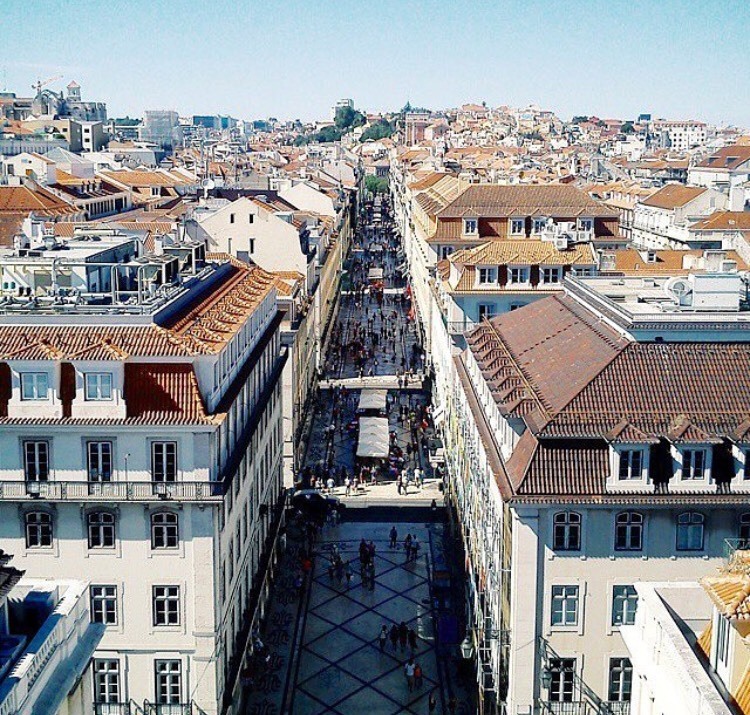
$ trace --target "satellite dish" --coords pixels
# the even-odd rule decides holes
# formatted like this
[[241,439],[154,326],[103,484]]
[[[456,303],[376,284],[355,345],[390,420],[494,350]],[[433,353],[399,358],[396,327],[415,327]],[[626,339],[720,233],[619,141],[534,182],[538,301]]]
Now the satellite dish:
[[204,189],[210,189],[208,190],[215,188],[215,184],[214,180],[210,178],[207,178],[202,180],[201,185]]

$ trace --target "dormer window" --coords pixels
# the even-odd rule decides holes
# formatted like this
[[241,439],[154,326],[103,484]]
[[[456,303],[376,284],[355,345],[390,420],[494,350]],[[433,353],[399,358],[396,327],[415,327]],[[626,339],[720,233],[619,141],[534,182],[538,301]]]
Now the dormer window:
[[85,373],[85,397],[86,401],[108,401],[113,399],[112,392],[112,373],[97,372],[95,373]]
[[545,230],[547,222],[545,218],[534,218],[533,223],[533,234],[541,234]]
[[524,266],[522,267],[509,267],[508,274],[508,284],[528,284],[529,282],[530,272],[529,267]]
[[478,281],[480,285],[491,284],[495,284],[497,281],[497,269],[494,267],[480,267],[478,270]]
[[541,269],[541,282],[544,284],[559,284],[562,279],[562,267],[545,267]]
[[478,220],[475,218],[466,218],[463,223],[464,233],[466,235],[474,235],[478,234]]
[[580,218],[579,221],[579,230],[582,232],[589,232],[593,231],[593,219],[589,218]]
[[159,197],[161,194],[161,188],[158,186],[152,186],[150,189],[151,196],[154,197]]
[[27,372],[21,374],[21,399],[25,401],[42,400],[47,400],[49,391],[49,377],[47,372]]
[[524,234],[525,224],[525,220],[522,218],[513,218],[510,222],[510,234],[516,236]]
[[633,448],[631,449],[624,449],[619,452],[619,462],[618,477],[620,481],[637,480],[641,480],[643,472],[644,453],[642,449]]
[[692,448],[682,450],[682,465],[681,478],[683,481],[704,480],[707,470],[707,450],[700,448]]

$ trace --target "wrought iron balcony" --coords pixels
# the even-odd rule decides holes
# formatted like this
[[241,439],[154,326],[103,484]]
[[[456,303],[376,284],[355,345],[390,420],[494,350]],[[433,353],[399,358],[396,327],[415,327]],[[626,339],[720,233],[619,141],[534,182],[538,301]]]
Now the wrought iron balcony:
[[94,715],[140,715],[140,709],[134,704],[130,702],[120,702],[116,703],[93,703],[93,711]]
[[597,711],[591,707],[591,703],[587,701],[539,701],[539,710],[544,715],[594,715]]
[[198,715],[201,711],[195,707],[193,702],[174,704],[161,704],[145,701],[143,709],[144,715]]
[[222,482],[138,482],[128,481],[98,482],[76,481],[54,481],[30,482],[17,480],[15,481],[0,481],[0,500],[11,501],[89,501],[96,502],[104,500],[110,501],[136,501],[140,502],[157,501],[222,501],[226,488]]

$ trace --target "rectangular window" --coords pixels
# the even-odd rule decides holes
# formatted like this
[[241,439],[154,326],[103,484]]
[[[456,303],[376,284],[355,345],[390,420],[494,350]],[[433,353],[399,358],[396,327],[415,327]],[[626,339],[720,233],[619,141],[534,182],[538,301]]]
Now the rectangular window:
[[[94,659],[93,663],[94,693],[94,699],[96,704],[117,704],[121,702],[121,694],[119,661],[115,659]],[[108,713],[107,709],[100,709],[101,714],[104,715]]]
[[492,267],[480,267],[478,272],[479,280],[479,284],[493,284],[497,282],[497,272],[496,268]]
[[45,482],[49,480],[49,446],[47,441],[27,441],[23,443],[24,449],[24,461],[25,477],[26,481],[34,481]]
[[750,480],[750,450],[744,450],[744,459],[743,478],[746,480]]
[[152,480],[155,482],[175,482],[177,475],[177,465],[176,454],[177,446],[176,442],[152,442]]
[[480,321],[486,318],[493,318],[496,314],[496,307],[494,303],[489,303],[485,304],[483,303],[478,305],[478,316]]
[[632,664],[628,658],[610,658],[609,681],[609,689],[608,700],[611,702],[629,702],[631,698],[632,682]]
[[533,233],[538,234],[542,233],[546,229],[547,222],[546,218],[535,218],[533,221]]
[[477,219],[464,219],[464,235],[474,235],[478,233],[478,223]]
[[573,512],[559,512],[553,516],[553,547],[555,551],[578,551],[581,547],[581,518],[580,514]]
[[181,702],[181,662],[178,660],[157,660],[155,663],[155,695],[157,704],[162,705],[179,705]]
[[591,232],[593,229],[593,219],[579,219],[579,230],[582,232]]
[[112,373],[85,373],[85,401],[107,401],[112,400]]
[[634,585],[618,585],[613,587],[612,610],[612,626],[632,625],[635,621],[638,599]]
[[578,621],[579,591],[579,586],[552,586],[552,595],[551,622],[552,626],[578,626]]
[[511,235],[521,235],[524,233],[525,225],[525,220],[520,218],[518,219],[511,219],[510,226],[510,231]]
[[152,594],[153,612],[153,626],[171,626],[180,625],[180,590],[179,586],[154,586]]
[[26,536],[26,547],[30,549],[35,548],[43,549],[52,547],[53,543],[53,524],[51,515],[46,512],[31,512],[26,514],[24,519]]
[[21,399],[25,401],[48,400],[49,384],[49,378],[47,373],[42,372],[34,373],[21,373]]
[[562,276],[562,269],[559,267],[547,267],[541,269],[541,282],[545,284],[559,284]]
[[618,475],[620,480],[640,480],[642,477],[643,455],[643,451],[639,449],[626,449],[619,452],[619,471]]
[[508,272],[509,284],[528,284],[530,272],[528,267],[511,267]]
[[683,459],[682,470],[682,480],[700,480],[704,479],[706,464],[706,450],[702,449],[687,449],[682,452]]
[[643,540],[643,518],[642,514],[635,512],[623,512],[617,515],[615,525],[615,549],[619,551],[638,551],[642,550]]
[[87,443],[87,458],[88,480],[92,482],[108,482],[112,480],[112,442],[106,441],[92,441]]
[[676,549],[682,551],[698,551],[703,549],[704,541],[704,524],[705,520],[703,514],[696,512],[686,512],[678,515],[677,520],[677,537]]
[[249,219],[249,223],[252,224],[254,223],[254,216],[253,214],[249,214],[248,219]]
[[248,247],[248,251],[249,255],[254,253],[255,243],[255,238],[251,238],[247,240],[249,245]]
[[232,212],[229,216],[229,222],[230,224],[234,224],[235,222],[235,214],[233,213]]
[[100,623],[108,625],[117,625],[117,585],[92,585],[89,590],[90,596],[90,614],[92,623]]
[[550,702],[572,702],[574,697],[574,691],[576,664],[576,659],[572,658],[551,658],[549,664],[550,675],[549,698]]

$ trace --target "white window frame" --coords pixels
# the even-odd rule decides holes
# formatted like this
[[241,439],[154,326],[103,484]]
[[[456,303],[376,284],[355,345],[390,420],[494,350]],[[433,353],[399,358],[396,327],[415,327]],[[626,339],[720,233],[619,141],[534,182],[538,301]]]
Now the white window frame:
[[[468,236],[479,236],[478,223],[479,219],[474,217],[469,218],[463,218],[463,235]],[[468,229],[473,228],[473,231]]]
[[[177,627],[182,625],[181,606],[181,586],[172,584],[170,585],[156,585],[152,586],[152,628]],[[163,604],[163,610],[161,614],[157,604]],[[157,622],[159,618],[163,618],[165,622]]]
[[[575,702],[577,697],[578,689],[577,685],[578,675],[578,659],[575,657],[561,657],[550,658],[549,667],[551,676],[550,683],[547,694],[548,701],[561,703],[568,702]],[[572,669],[555,669],[553,665],[556,661],[562,664],[572,661],[573,665]],[[565,697],[565,689],[564,684],[570,682],[570,697]],[[559,675],[559,680],[560,692],[556,694],[554,689],[556,688],[555,680]]]
[[[635,621],[638,603],[638,595],[633,584],[613,584],[611,591],[611,608],[610,612],[611,624],[611,629],[616,629],[622,626],[633,625]],[[619,615],[619,621],[616,619]],[[621,604],[621,608],[617,607]]]
[[[582,600],[581,597],[581,588],[579,584],[553,584],[550,589],[550,615],[549,620],[551,629],[556,630],[560,629],[565,630],[578,629],[581,621]],[[558,604],[559,604],[559,613],[561,620],[555,623],[555,618]],[[572,620],[567,619],[571,617],[569,605],[573,604],[573,609]]]
[[[122,690],[122,680],[120,676],[120,663],[118,658],[94,658],[92,665],[94,702],[98,705],[116,705],[125,702]],[[107,708],[100,708],[102,713],[107,713]]]
[[48,401],[50,388],[49,385],[49,374],[46,372],[21,372],[20,377],[21,389],[20,393],[22,401]]
[[[477,277],[478,285],[496,285],[498,280],[498,270],[496,266],[481,266],[477,268]],[[488,278],[492,280],[483,280],[482,278],[483,272],[486,272]]]
[[[540,266],[539,271],[539,276],[540,284],[545,285],[560,285],[563,280],[563,270],[562,266]],[[545,272],[549,272],[549,276],[545,277]],[[552,280],[552,276],[556,276],[556,280]]]
[[[514,236],[521,236],[525,235],[525,218],[514,217],[509,219],[509,235]],[[516,223],[520,223],[520,230],[514,230]]]
[[594,219],[589,217],[578,218],[578,230],[582,232],[592,232],[594,229]]
[[[150,514],[151,549],[157,551],[173,551],[180,549],[179,528],[179,515],[172,511],[162,510]],[[174,544],[170,543],[174,538]]]
[[[89,482],[104,483],[113,481],[114,473],[114,446],[112,440],[86,440],[86,456],[87,478]],[[109,459],[109,473],[107,475],[103,465]],[[93,462],[98,462],[98,470],[93,469]]]
[[[151,479],[153,483],[173,483],[177,481],[179,472],[178,451],[178,446],[176,440],[156,440],[151,443]],[[167,467],[169,459],[168,452],[170,448],[174,450],[173,460],[174,464],[173,473],[171,476]],[[163,473],[157,474],[156,464],[157,462],[157,452],[163,452],[159,458],[163,461]]]
[[[508,266],[508,285],[530,285],[530,266],[524,265],[514,265],[512,266]],[[514,278],[514,272],[518,273],[518,279]]]
[[[617,449],[617,469],[616,478],[618,482],[623,482],[642,481],[645,467],[645,449],[633,446]],[[622,474],[625,470],[625,475]]]
[[[158,659],[154,661],[155,693],[155,700],[158,705],[178,705],[182,703],[182,694],[184,686],[183,677],[183,668],[182,661],[178,659]],[[176,684],[178,693],[171,692]],[[167,692],[162,692],[162,686],[167,686]]]
[[[613,545],[615,552],[624,553],[643,553],[645,542],[645,537],[646,519],[643,513],[635,510],[625,509],[614,514]],[[628,535],[627,546],[617,547],[618,540],[617,536],[619,527],[625,528]],[[639,545],[635,547],[629,545],[633,542],[632,534],[636,527],[639,528],[640,534]],[[626,514],[630,517],[636,516],[640,517],[639,522],[631,518],[627,521],[620,521],[620,517],[624,517]]]
[[92,623],[99,623],[108,626],[115,626],[119,624],[118,603],[118,588],[116,584],[93,584],[89,586],[89,597],[90,617]]
[[[688,447],[684,447],[679,450],[680,458],[680,481],[687,484],[694,483],[704,483],[710,478],[711,454],[712,450],[704,446],[696,445],[692,445]],[[695,455],[702,454],[700,474],[696,478]]]
[[[30,439],[22,441],[22,453],[24,469],[24,477],[26,482],[46,482],[50,481],[51,474],[50,443],[48,440],[40,440]],[[29,448],[31,448],[32,454],[30,454]]]
[[[705,550],[706,528],[706,519],[705,514],[697,511],[686,511],[677,514],[675,522],[676,533],[675,536],[675,547],[677,551],[690,552],[699,552]],[[695,534],[700,534],[700,543],[698,546],[695,540]],[[685,534],[681,546],[681,534]]]
[[116,548],[117,544],[117,523],[116,516],[110,511],[98,509],[86,513],[86,522],[87,542],[89,550],[111,550]]
[[[52,514],[47,511],[41,510],[31,510],[23,514],[25,549],[34,551],[41,550],[50,550],[54,549],[54,518]],[[34,540],[37,543],[32,543],[31,534],[35,535]],[[47,535],[50,543],[44,543],[47,539]]]
[[496,303],[492,302],[493,303],[479,303],[477,307],[477,314],[480,321],[485,318],[491,319],[497,315],[497,307]]
[[[632,696],[633,682],[633,664],[627,656],[615,656],[609,658],[609,664],[607,672],[607,694],[608,702],[630,702]],[[613,699],[613,688],[612,688],[614,676],[617,676],[617,697]],[[629,687],[626,692],[625,685],[627,681]]]
[[[556,553],[560,552],[563,553],[571,552],[576,553],[582,551],[583,531],[583,516],[578,512],[570,510],[562,510],[552,513],[552,529],[551,540],[552,550]],[[562,539],[563,546],[558,546],[557,537],[558,527],[561,527]],[[577,530],[577,538],[574,542],[570,536]],[[558,517],[563,517],[565,518],[558,521]]]
[[112,401],[114,398],[114,384],[113,374],[108,372],[88,372],[84,374],[84,397],[85,401]]
[[543,233],[546,228],[547,222],[547,217],[535,217],[532,221],[532,234],[537,235]]

